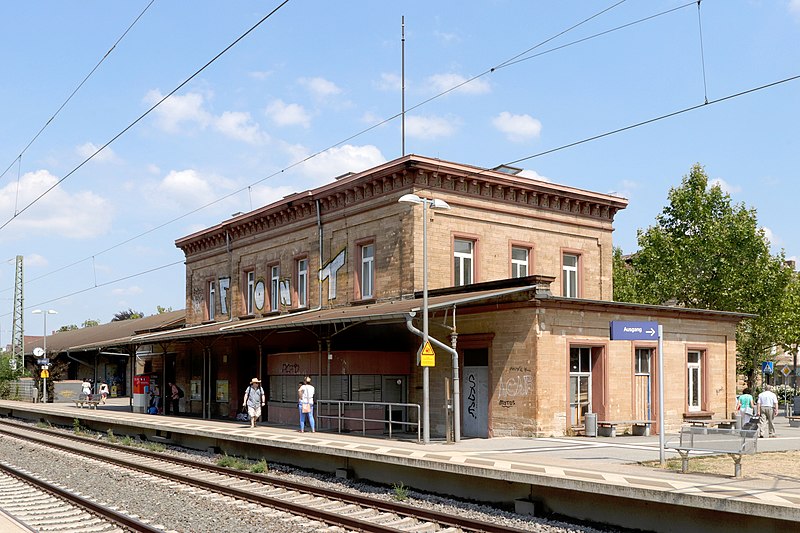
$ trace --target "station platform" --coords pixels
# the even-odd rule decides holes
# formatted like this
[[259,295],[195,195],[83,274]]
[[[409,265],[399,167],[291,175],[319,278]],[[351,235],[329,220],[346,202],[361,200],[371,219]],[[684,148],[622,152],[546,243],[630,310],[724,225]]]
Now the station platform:
[[[290,465],[303,460],[306,466],[330,472],[350,472],[354,476],[391,484],[401,481],[407,486],[486,501],[497,491],[504,492],[515,500],[529,500],[535,515],[542,504],[549,512],[616,525],[661,531],[686,531],[684,522],[704,524],[702,531],[724,530],[736,526],[738,531],[748,531],[747,523],[753,523],[753,530],[769,531],[800,523],[800,466],[763,478],[748,477],[747,466],[743,464],[743,478],[733,478],[734,464],[730,459],[730,476],[679,473],[643,465],[639,462],[659,460],[658,436],[579,437],[462,439],[458,444],[437,440],[422,445],[414,437],[389,439],[352,433],[342,434],[328,430],[299,433],[297,428],[264,424],[251,429],[248,422],[198,419],[185,416],[168,416],[131,413],[128,398],[117,398],[95,409],[79,408],[72,404],[37,404],[0,400],[0,415],[31,419],[59,419],[69,425],[75,417],[94,429],[114,427],[117,434],[147,434],[164,441],[182,444],[190,442],[256,458],[261,450],[270,450],[270,457],[285,457]],[[758,452],[800,450],[800,428],[791,428],[787,419],[780,415],[776,420],[777,438],[759,439]],[[644,519],[633,520],[634,508],[651,510]],[[653,511],[671,524],[653,524]],[[680,506],[683,523],[675,513],[675,506]],[[666,451],[667,458],[677,458],[677,453]],[[618,514],[632,515],[620,523]],[[598,505],[606,506],[598,516]]]

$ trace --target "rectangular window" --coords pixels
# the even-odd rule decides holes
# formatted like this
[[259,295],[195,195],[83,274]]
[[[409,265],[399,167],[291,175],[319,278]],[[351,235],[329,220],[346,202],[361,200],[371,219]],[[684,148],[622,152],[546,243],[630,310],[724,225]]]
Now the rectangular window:
[[369,299],[374,298],[374,244],[364,244],[361,249],[360,288],[360,295],[361,299]]
[[351,375],[351,400],[363,402],[381,402],[381,375]]
[[454,239],[454,285],[459,286],[468,285],[473,283],[474,245],[474,241],[461,239]]
[[254,298],[255,276],[255,271],[248,271],[246,274],[246,295],[245,299],[246,307],[246,314],[253,314],[254,310]]
[[582,426],[585,422],[585,414],[592,411],[591,402],[591,385],[592,381],[591,368],[591,347],[570,347],[570,423],[575,426]]
[[688,375],[687,391],[688,399],[687,397],[688,408],[689,412],[702,410],[702,355],[700,351],[689,351],[687,355],[687,377]]
[[279,265],[273,265],[270,269],[270,311],[279,311],[280,295],[280,272]]
[[214,320],[215,316],[215,303],[216,305],[215,297],[216,299],[215,282],[210,280],[208,287],[207,310],[209,320]]
[[579,256],[574,254],[564,254],[562,261],[562,289],[564,297],[577,298],[579,294],[578,277],[578,268]]
[[308,259],[301,259],[297,261],[297,303],[298,307],[303,308],[308,306]]
[[636,348],[634,364],[634,418],[638,420],[652,420],[652,396],[653,392],[652,384],[651,367],[653,359],[654,350],[651,348]]
[[514,278],[524,277],[529,275],[529,249],[521,247],[512,247],[511,252],[511,277]]

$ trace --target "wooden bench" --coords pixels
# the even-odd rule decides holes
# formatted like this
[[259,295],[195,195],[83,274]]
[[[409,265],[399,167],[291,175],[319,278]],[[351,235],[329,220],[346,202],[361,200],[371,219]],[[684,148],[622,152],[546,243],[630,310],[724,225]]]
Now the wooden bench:
[[89,408],[96,409],[98,404],[100,403],[100,395],[81,395],[76,399],[74,400],[76,407],[81,408],[85,406]]
[[686,418],[683,423],[689,424],[693,427],[717,427],[721,429],[733,429],[736,421],[735,419],[718,419],[700,418],[694,419],[690,418]]
[[800,416],[795,415],[793,416],[787,416],[787,418],[789,422],[790,427],[800,427]]
[[637,436],[647,436],[650,432],[650,426],[655,422],[651,420],[623,420],[619,421],[598,421],[597,424],[598,428],[597,432],[599,436],[608,437],[616,437],[616,426],[620,425],[627,426],[631,426],[632,435]]
[[680,432],[678,441],[668,441],[664,448],[674,449],[680,454],[682,461],[681,471],[685,474],[688,470],[688,455],[692,452],[712,454],[727,454],[734,460],[735,468],[734,477],[741,478],[741,458],[743,454],[754,454],[757,450],[758,431],[701,427],[683,426]]

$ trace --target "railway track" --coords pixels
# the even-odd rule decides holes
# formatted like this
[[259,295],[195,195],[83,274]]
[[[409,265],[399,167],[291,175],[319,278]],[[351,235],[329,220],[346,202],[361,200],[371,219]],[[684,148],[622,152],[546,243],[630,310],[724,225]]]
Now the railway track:
[[40,477],[16,468],[5,462],[0,462],[0,508],[19,522],[34,531],[42,530],[63,532],[78,531],[82,532],[89,531],[100,533],[126,531],[148,533],[162,532],[163,530],[152,527],[136,518],[117,511],[109,507],[66,490]]
[[508,533],[524,531],[519,529],[427,509],[419,509],[406,504],[318,487],[311,487],[298,483],[243,471],[236,471],[208,463],[167,455],[138,448],[127,447],[36,427],[32,427],[3,420],[0,426],[0,434],[99,461],[193,487],[239,500],[281,511],[348,530],[381,533],[404,531],[419,532],[433,531],[451,533],[469,532]]

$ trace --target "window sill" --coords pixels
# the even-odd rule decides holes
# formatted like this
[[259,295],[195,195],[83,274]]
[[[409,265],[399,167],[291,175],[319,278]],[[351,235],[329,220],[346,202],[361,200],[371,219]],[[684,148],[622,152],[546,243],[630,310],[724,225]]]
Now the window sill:
[[364,305],[377,303],[375,298],[367,298],[369,299],[364,299],[354,300],[350,302],[352,306],[360,305]]

